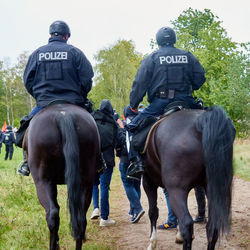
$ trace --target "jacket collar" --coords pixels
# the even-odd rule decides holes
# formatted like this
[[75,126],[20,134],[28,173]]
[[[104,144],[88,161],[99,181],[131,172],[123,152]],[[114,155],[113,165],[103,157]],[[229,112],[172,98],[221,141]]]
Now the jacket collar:
[[57,38],[55,35],[54,37],[50,37],[49,39],[49,43],[57,41],[60,42],[66,43],[67,41],[62,38],[57,36]]

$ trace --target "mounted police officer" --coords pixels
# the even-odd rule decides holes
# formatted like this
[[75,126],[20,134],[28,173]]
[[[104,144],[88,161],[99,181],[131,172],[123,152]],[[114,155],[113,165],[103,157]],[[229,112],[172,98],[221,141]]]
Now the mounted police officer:
[[9,156],[9,160],[12,160],[13,153],[14,151],[13,144],[17,143],[16,142],[14,134],[12,130],[12,126],[10,125],[8,125],[6,131],[3,135],[3,143],[5,144],[6,152],[5,156],[5,160],[7,160]]
[[[26,67],[23,78],[25,86],[28,92],[35,98],[37,106],[31,111],[30,116],[34,116],[38,112],[52,102],[56,100],[64,100],[65,102],[74,104],[82,107],[88,109],[90,103],[87,98],[87,94],[91,90],[92,86],[93,69],[89,61],[81,50],[71,45],[67,44],[68,39],[71,35],[69,26],[63,21],[55,21],[50,26],[49,30],[50,36],[48,44],[41,47],[34,51],[29,58]],[[25,158],[21,166],[18,170],[18,173],[22,175],[29,175],[29,169]]]
[[[190,108],[197,108],[197,104],[192,96],[193,90],[197,90],[202,86],[205,81],[205,73],[203,68],[196,57],[189,52],[174,47],[176,40],[176,35],[174,30],[169,27],[163,27],[156,33],[156,39],[159,49],[151,54],[142,61],[139,69],[135,77],[130,95],[130,107],[131,111],[137,114],[137,107],[147,92],[149,105],[134,118],[128,127],[130,134],[130,142],[133,136],[133,129],[144,119],[150,116],[158,116],[163,114],[165,108],[170,102],[177,101],[184,101],[189,104]],[[144,167],[139,153],[134,150],[132,143],[131,142],[129,153],[130,165],[128,169],[127,177],[137,179],[144,171]]]

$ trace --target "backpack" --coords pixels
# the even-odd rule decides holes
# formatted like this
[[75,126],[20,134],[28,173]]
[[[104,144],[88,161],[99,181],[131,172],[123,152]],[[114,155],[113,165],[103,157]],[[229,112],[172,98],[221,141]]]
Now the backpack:
[[92,115],[96,122],[100,136],[101,142],[101,151],[103,151],[110,147],[114,147],[115,145],[115,140],[117,133],[118,127],[113,117],[114,116],[110,116],[104,113],[99,110],[97,110],[92,113]]

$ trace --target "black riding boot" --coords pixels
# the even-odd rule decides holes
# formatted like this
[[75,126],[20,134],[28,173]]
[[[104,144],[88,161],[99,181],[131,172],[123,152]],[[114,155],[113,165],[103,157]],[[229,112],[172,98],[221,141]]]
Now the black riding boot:
[[20,166],[17,171],[18,174],[25,176],[29,176],[30,172],[30,169],[29,169],[26,157],[26,153],[27,152],[23,151],[23,160],[20,165]]
[[140,156],[136,156],[136,157],[132,159],[129,166],[127,170],[127,178],[138,180],[140,180],[140,178],[144,171],[144,165]]
[[193,219],[194,223],[205,223],[206,221],[205,213],[206,207],[205,191],[204,187],[200,186],[198,186],[194,188],[198,207],[198,215]]

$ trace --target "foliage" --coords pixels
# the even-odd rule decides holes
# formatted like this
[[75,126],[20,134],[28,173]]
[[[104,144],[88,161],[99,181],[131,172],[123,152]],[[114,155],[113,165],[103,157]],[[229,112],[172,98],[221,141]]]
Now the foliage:
[[229,64],[227,66],[227,82],[225,83],[220,80],[210,79],[210,86],[211,92],[208,98],[211,103],[221,105],[226,108],[227,111],[234,123],[239,136],[242,137],[247,137],[249,134],[250,124],[249,117],[250,119],[249,100],[249,85],[250,81],[249,68],[249,62],[244,54],[240,54],[233,57],[229,60]]
[[222,21],[209,10],[205,9],[203,12],[190,8],[183,12],[177,19],[172,22],[176,31],[178,39],[177,43],[177,47],[190,51],[199,59],[205,70],[206,74],[206,82],[195,94],[204,99],[206,105],[212,105],[217,104],[224,107],[234,122],[237,130],[238,135],[244,135],[246,136],[249,130],[249,109],[248,105],[249,89],[249,73],[247,70],[249,67],[249,61],[247,64],[247,57],[241,51],[246,45],[240,47],[227,36],[227,32],[222,26]]
[[13,126],[19,126],[19,121],[21,117],[29,113],[33,105],[32,99],[25,89],[22,79],[23,73],[28,57],[26,52],[25,52],[19,56],[17,60],[17,64],[12,67],[7,66],[2,63],[0,65],[0,101],[1,105],[0,114],[0,127],[4,120],[5,121]]
[[97,109],[100,103],[104,99],[109,99],[114,107],[118,113],[122,114],[123,109],[129,102],[129,95],[132,85],[133,79],[139,66],[142,56],[141,54],[135,51],[135,47],[132,41],[120,40],[113,45],[105,49],[99,51],[95,56],[95,60],[97,61],[97,65],[95,67],[95,71],[96,75],[95,80],[95,85],[90,93],[89,97],[94,103]]

